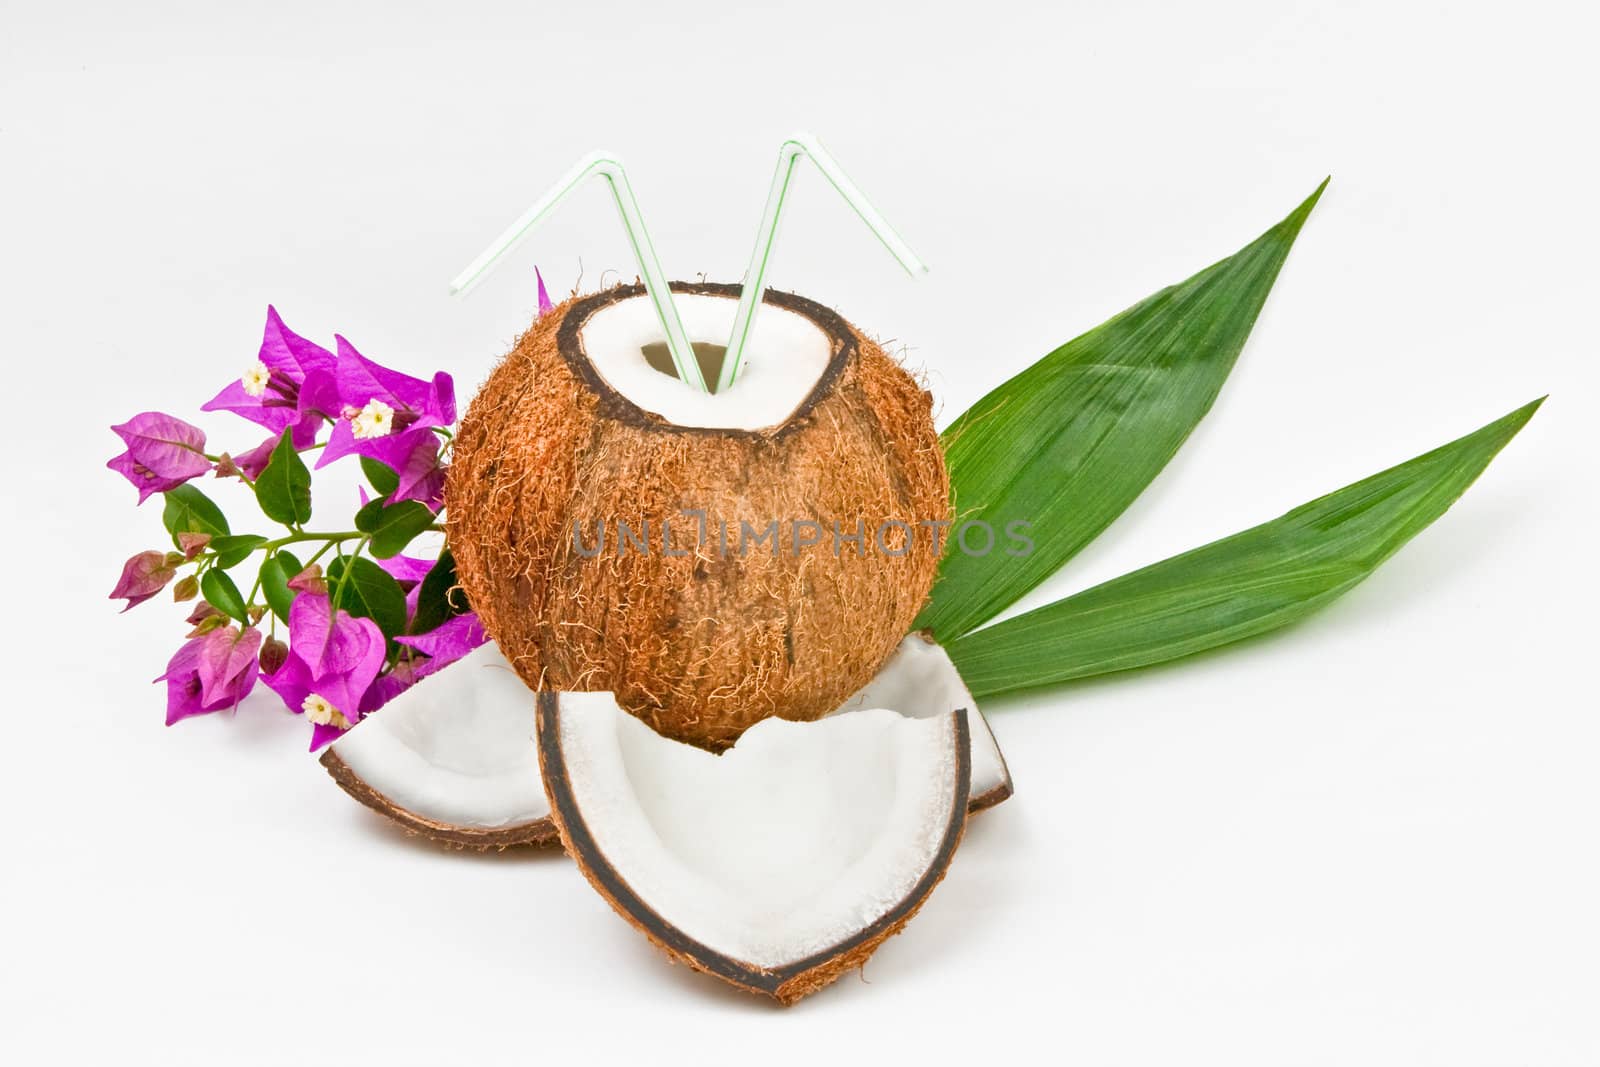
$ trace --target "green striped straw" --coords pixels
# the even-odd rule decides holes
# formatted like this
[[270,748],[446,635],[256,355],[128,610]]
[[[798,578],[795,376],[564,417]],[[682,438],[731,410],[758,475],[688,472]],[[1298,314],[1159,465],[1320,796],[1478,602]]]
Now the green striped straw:
[[708,391],[641,214],[621,161],[612,153],[596,151],[583,158],[450,283],[450,292],[461,295],[469,291],[513,248],[584,180],[591,176],[604,178],[611,192],[634,253],[640,274],[661,326],[679,378],[703,392]]
[[731,385],[739,369],[743,353],[753,329],[756,314],[762,303],[778,224],[796,167],[802,157],[809,157],[823,175],[908,273],[914,276],[928,269],[813,135],[802,132],[793,135],[780,146],[779,156],[751,260],[746,274],[718,384],[719,391]]

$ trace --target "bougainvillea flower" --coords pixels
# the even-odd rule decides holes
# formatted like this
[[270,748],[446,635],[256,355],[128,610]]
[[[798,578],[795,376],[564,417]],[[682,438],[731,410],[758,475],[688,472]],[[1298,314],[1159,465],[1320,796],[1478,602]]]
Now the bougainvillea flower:
[[300,402],[300,392],[308,375],[317,372],[332,373],[336,363],[335,354],[287,329],[274,307],[269,306],[265,328],[257,362],[246,368],[240,378],[229,385],[201,408],[206,411],[230,411],[274,431],[274,442],[285,428],[294,427],[293,441],[298,449],[312,445],[322,419],[317,412],[303,408]]
[[422,652],[430,657],[430,662],[438,661],[439,667],[460,659],[486,642],[488,638],[476,614],[471,611],[450,619],[426,634],[397,637],[398,642]]
[[536,266],[535,270],[537,286],[538,306],[538,314],[541,316],[553,309],[554,305],[547,292],[542,276]]
[[185,718],[235,707],[253,688],[258,676],[255,654],[261,640],[260,632],[250,627],[241,633],[236,627],[228,626],[188,640],[169,661],[167,672],[154,681],[167,683],[168,699],[166,724],[170,726]]
[[333,608],[328,596],[302,592],[290,609],[290,645],[288,657],[279,669],[264,679],[295,713],[305,715],[313,724],[312,751],[324,746],[361,719],[363,699],[383,666],[386,640],[374,622]]
[[344,337],[336,337],[339,358],[331,381],[324,375],[315,383],[316,403],[327,410],[336,402],[338,417],[317,468],[353,453],[376,459],[397,470],[416,448],[416,438],[405,436],[407,431],[450,426],[456,415],[453,381],[447,373],[439,372],[428,382],[383,367],[363,357]]
[[396,639],[421,651],[432,650],[425,658],[411,659],[402,658],[391,670],[370,687],[361,707],[363,716],[377,710],[421,680],[449,666],[486,641],[487,637],[474,614],[468,613],[450,620],[428,634]]
[[441,462],[439,438],[430,430],[407,431],[416,438],[408,444],[409,450],[400,462],[392,466],[398,476],[398,485],[388,500],[392,503],[407,500],[418,500],[437,513],[442,508],[447,465]]
[[176,537],[180,549],[186,560],[193,560],[208,546],[212,538],[209,533],[189,532],[179,532]]
[[206,436],[199,428],[172,416],[157,412],[145,412],[135,416],[127,422],[112,428],[127,445],[127,450],[107,462],[107,467],[121,474],[139,490],[139,502],[143,503],[153,493],[171,490],[210,470],[211,463],[204,454]]
[[290,577],[286,583],[287,587],[297,593],[309,593],[326,597],[329,590],[320,564],[312,563],[303,568],[299,573]]
[[272,454],[279,442],[280,437],[270,437],[258,446],[236,456],[229,457],[235,467],[253,482],[258,479],[270,461]]
[[128,600],[123,612],[151,598],[168,584],[176,573],[174,566],[168,561],[166,553],[155,551],[145,551],[137,554],[126,561],[119,579],[108,598]]
[[387,559],[381,559],[377,561],[378,566],[384,570],[404,588],[416,583],[420,583],[433,568],[437,561],[400,554]]
[[360,709],[363,716],[376,711],[424,678],[440,669],[443,665],[423,656],[413,661],[401,660],[369,688],[364,698]]

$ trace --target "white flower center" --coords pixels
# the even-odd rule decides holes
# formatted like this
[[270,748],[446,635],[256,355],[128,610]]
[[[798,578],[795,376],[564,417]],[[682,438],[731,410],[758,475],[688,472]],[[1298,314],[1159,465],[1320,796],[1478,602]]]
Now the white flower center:
[[331,725],[341,730],[348,730],[352,725],[342,712],[320,695],[312,694],[307,696],[302,705],[302,710],[311,722],[322,725]]
[[264,364],[258,361],[246,371],[240,380],[245,393],[252,397],[260,397],[265,393],[270,377],[270,371]]
[[369,439],[385,436],[390,433],[394,410],[380,400],[374,399],[368,402],[366,406],[350,418],[353,434],[357,439]]

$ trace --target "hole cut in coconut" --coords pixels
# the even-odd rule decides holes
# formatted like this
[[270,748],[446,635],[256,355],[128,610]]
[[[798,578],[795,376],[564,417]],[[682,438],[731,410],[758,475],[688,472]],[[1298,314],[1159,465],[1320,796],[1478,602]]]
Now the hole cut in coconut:
[[538,753],[554,817],[567,849],[591,882],[619,913],[677,960],[743,988],[790,1003],[860,965],[918,909],[947,869],[965,824],[970,770],[970,741],[965,710],[914,719],[880,708],[804,723],[768,718],[746,731],[733,748],[719,755],[660,736],[603,693],[545,693],[538,700]]
[[[704,393],[678,379],[651,301],[640,294],[611,302],[586,318],[578,334],[583,357],[612,389],[636,406],[679,426],[756,430],[781,425],[808,398],[830,364],[834,346],[828,335],[805,316],[767,300],[756,322],[735,382],[721,392]],[[673,296],[707,383],[716,383],[737,304],[737,289],[727,295],[676,291]]]
[[538,771],[534,741],[535,697],[492,641],[412,687],[340,737],[324,753],[320,760],[347,793],[414,832],[448,844],[485,849],[524,844],[550,845],[559,842]]
[[[704,381],[711,392],[716,393],[727,350],[726,345],[695,341],[691,344]],[[642,346],[641,353],[648,365],[660,373],[675,378],[679,377],[668,346],[663,340]]]

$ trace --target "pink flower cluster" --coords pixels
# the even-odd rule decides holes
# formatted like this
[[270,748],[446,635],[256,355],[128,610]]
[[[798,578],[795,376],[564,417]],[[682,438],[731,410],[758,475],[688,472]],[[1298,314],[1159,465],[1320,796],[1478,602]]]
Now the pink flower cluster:
[[[140,504],[157,493],[167,496],[165,521],[177,551],[142,551],[128,560],[111,596],[134,607],[173,583],[175,600],[203,599],[188,619],[192,629],[158,681],[167,684],[167,722],[235,707],[262,679],[293,711],[312,720],[315,750],[418,681],[461,657],[487,640],[477,620],[460,602],[448,549],[436,561],[396,555],[402,543],[380,554],[377,538],[349,532],[327,535],[322,550],[303,567],[289,550],[320,539],[302,527],[310,508],[310,475],[298,454],[320,449],[315,469],[351,455],[359,456],[380,498],[357,515],[357,526],[374,505],[404,519],[405,529],[421,532],[442,510],[449,428],[457,416],[453,382],[443,371],[424,381],[378,365],[337,335],[333,352],[296,334],[270,306],[257,361],[201,409],[232,412],[270,432],[264,442],[236,455],[209,453],[203,430],[169,414],[147,411],[113,428],[126,448],[107,464],[137,488]],[[232,534],[221,511],[191,482],[206,474],[238,478],[254,491],[265,515],[285,529],[283,537]],[[258,551],[264,554],[249,596],[243,596],[227,573]],[[285,486],[272,498],[258,482],[265,471],[280,464]],[[332,548],[338,575],[328,574],[314,561]],[[287,625],[287,645],[275,635],[279,620]]]

